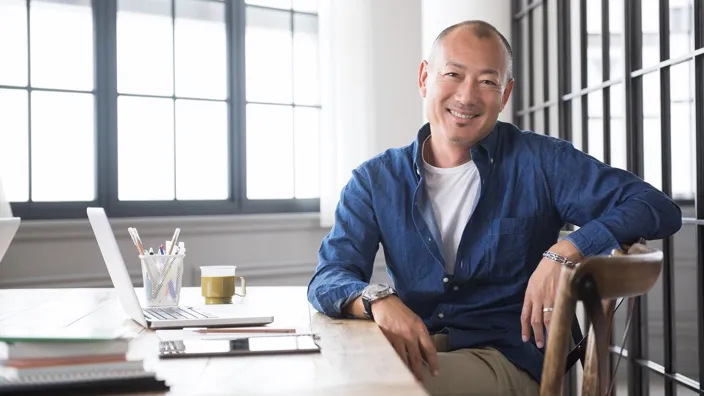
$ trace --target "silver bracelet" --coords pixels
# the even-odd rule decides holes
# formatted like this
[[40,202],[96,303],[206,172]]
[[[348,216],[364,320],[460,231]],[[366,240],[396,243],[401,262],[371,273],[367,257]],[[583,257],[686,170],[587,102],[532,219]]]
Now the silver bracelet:
[[547,251],[543,253],[543,257],[553,261],[562,265],[563,265],[568,268],[573,269],[579,264],[577,263],[576,263],[567,259],[567,258],[550,251]]

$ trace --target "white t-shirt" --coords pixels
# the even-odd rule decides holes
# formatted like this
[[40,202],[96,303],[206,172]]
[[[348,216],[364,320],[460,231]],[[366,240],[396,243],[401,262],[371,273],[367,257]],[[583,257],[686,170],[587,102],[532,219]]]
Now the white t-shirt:
[[480,186],[480,176],[474,161],[470,161],[459,166],[451,168],[438,168],[428,164],[424,159],[425,178],[427,192],[431,203],[442,240],[446,271],[449,275],[454,273],[455,262],[458,248],[463,232],[476,205]]

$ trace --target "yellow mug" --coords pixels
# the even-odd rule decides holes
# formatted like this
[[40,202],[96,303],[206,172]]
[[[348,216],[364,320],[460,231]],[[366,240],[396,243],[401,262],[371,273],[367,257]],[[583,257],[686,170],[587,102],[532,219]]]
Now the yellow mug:
[[[201,294],[205,299],[205,304],[227,304],[232,303],[232,297],[235,295],[242,297],[246,296],[246,282],[244,277],[239,276],[235,276],[236,266],[201,266]],[[241,288],[241,293],[236,293],[236,278],[240,278]]]

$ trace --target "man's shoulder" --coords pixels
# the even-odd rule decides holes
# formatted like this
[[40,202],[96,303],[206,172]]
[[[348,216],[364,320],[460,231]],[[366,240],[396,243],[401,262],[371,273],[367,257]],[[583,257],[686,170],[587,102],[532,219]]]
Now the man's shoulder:
[[532,130],[522,129],[512,123],[504,122],[499,122],[501,135],[504,140],[519,146],[522,148],[527,146],[532,148],[543,149],[555,149],[569,145],[573,143],[553,136],[540,133]]
[[395,173],[413,164],[414,143],[403,146],[394,148],[389,148],[364,161],[358,166],[357,170],[362,170],[372,177],[378,176],[386,173],[393,172]]

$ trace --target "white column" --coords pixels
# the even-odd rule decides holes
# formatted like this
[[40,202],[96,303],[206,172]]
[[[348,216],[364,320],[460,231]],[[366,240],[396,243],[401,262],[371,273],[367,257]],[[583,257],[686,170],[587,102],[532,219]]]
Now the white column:
[[389,148],[405,145],[412,141],[422,124],[422,102],[417,85],[418,68],[422,59],[421,20],[421,0],[329,0],[320,2],[319,23],[321,46],[321,72],[322,104],[320,184],[321,224],[326,227],[331,225],[340,190],[351,176],[351,171],[362,162]]
[[0,176],[0,218],[6,218],[13,217],[12,211],[10,203],[7,199],[4,191],[2,182],[2,178]]
[[[512,20],[510,0],[422,0],[422,28],[423,56],[427,57],[433,41],[440,32],[447,27],[465,20],[483,20],[495,26],[506,38],[512,46],[516,46],[511,41],[511,24]],[[512,122],[512,112],[511,99],[498,119],[508,122]],[[518,66],[514,65],[514,70]]]

